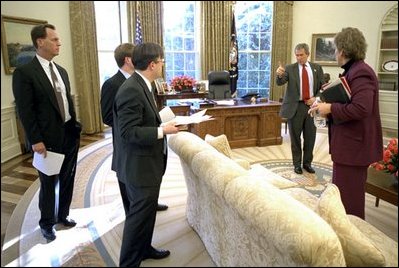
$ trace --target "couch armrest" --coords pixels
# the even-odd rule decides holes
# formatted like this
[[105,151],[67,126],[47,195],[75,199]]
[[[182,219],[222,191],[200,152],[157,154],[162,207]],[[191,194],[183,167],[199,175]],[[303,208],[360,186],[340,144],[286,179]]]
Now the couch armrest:
[[347,215],[352,224],[356,226],[365,236],[369,238],[376,248],[379,249],[384,256],[386,262],[385,267],[398,267],[398,243],[367,222],[356,216],[352,215]]

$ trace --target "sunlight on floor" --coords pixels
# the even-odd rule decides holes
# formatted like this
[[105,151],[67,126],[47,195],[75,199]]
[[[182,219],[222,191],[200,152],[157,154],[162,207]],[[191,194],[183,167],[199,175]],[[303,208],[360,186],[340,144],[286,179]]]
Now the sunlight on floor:
[[[117,200],[112,203],[106,205],[80,209],[72,209],[70,216],[77,221],[78,225],[76,227],[68,229],[58,225],[56,227],[56,239],[48,244],[44,238],[32,239],[37,242],[27,251],[21,255],[19,259],[14,260],[6,265],[13,267],[24,266],[47,267],[45,266],[59,267],[77,254],[80,249],[90,245],[98,239],[124,221],[124,211],[121,202]],[[41,236],[40,228],[38,227],[29,233],[22,234],[20,238],[22,244],[28,236]],[[14,239],[13,242],[7,242],[7,245],[17,242]]]

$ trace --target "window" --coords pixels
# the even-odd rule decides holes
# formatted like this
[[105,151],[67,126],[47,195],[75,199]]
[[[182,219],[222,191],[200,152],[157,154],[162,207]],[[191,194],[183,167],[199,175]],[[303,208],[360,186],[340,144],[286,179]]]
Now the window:
[[[196,40],[199,40],[199,22],[199,2],[195,1],[163,1],[164,21],[164,42],[166,70],[166,80],[169,84],[173,77],[184,74],[198,79],[200,77],[199,56],[199,41],[197,44]],[[177,10],[180,14],[176,14]]]
[[[237,1],[235,7],[239,60],[238,67],[239,71],[238,90],[238,96],[242,96],[248,93],[258,92],[262,97],[269,97],[271,70],[272,29],[273,15],[273,1],[268,1]],[[168,84],[177,75],[189,75],[199,80],[201,75],[200,56],[200,27],[199,23],[200,7],[200,1],[163,1],[165,69]],[[118,68],[113,57],[113,51],[120,43],[128,42],[126,1],[107,1],[103,2],[95,1],[97,36],[100,76],[100,84],[113,75]]]
[[96,30],[97,36],[97,43],[99,66],[100,86],[106,80],[115,74],[119,68],[116,63],[114,57],[114,50],[120,43],[128,42],[126,1],[95,1]]
[[237,88],[238,92],[238,96],[242,96],[248,93],[258,93],[263,97],[268,97],[270,88],[270,76],[271,56],[273,9],[273,1],[249,1],[245,2],[241,1],[237,1],[235,6],[237,38],[239,53],[239,57],[238,68],[239,72]]

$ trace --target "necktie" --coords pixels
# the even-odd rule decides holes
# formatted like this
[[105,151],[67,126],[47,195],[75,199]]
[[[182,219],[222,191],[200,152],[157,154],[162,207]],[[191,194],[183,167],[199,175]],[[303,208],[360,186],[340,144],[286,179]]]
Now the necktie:
[[302,80],[301,78],[302,84],[302,99],[303,101],[307,101],[310,97],[309,90],[309,81],[308,74],[306,69],[306,65],[304,64],[303,63],[302,76]]
[[150,93],[154,102],[154,103],[157,108],[157,102],[155,97],[155,93],[156,87],[154,82],[150,85],[152,85],[152,90],[151,88]]
[[49,68],[50,66],[50,71],[53,84],[53,88],[55,93],[58,105],[63,121],[65,121],[65,114],[63,100],[62,96],[61,89],[58,79],[54,71],[52,63],[50,61]]

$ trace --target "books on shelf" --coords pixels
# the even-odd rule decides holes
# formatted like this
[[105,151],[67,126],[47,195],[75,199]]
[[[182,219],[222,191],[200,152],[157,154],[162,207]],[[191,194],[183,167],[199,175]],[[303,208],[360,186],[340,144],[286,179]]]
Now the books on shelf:
[[348,83],[347,82],[346,78],[343,76],[330,83],[323,85],[321,90],[320,97],[323,102],[332,103],[336,102],[341,103],[346,103],[350,102],[351,98],[351,90]]

